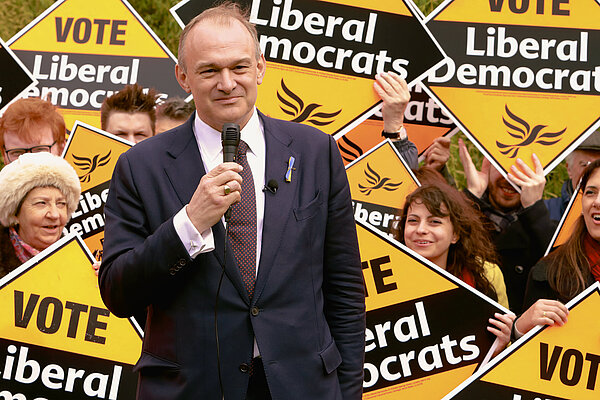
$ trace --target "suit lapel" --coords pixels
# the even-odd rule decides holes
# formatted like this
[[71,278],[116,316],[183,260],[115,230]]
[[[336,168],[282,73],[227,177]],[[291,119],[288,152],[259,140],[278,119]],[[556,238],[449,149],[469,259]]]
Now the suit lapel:
[[[172,157],[172,162],[164,168],[167,175],[180,201],[182,206],[188,203],[192,197],[201,179],[206,173],[204,166],[192,128],[195,115],[194,113],[191,118],[180,129],[173,133],[175,138],[166,152]],[[214,255],[221,267],[225,266],[227,276],[247,303],[249,303],[249,299],[246,291],[243,285],[239,271],[233,257],[232,251],[228,248],[227,255],[227,262],[224,264],[224,240],[225,230],[223,225],[220,221],[212,227],[212,231],[215,245],[215,250],[211,252]]]
[[253,303],[259,298],[265,286],[272,268],[274,260],[279,248],[280,243],[285,231],[285,226],[289,219],[298,186],[298,171],[293,172],[291,182],[285,182],[285,176],[289,159],[292,155],[296,159],[294,164],[297,169],[300,164],[300,156],[292,151],[291,147],[292,139],[289,135],[281,130],[275,129],[273,121],[263,115],[259,114],[263,122],[266,146],[265,180],[275,179],[278,183],[278,188],[275,194],[265,191],[265,207],[263,227],[261,253]]

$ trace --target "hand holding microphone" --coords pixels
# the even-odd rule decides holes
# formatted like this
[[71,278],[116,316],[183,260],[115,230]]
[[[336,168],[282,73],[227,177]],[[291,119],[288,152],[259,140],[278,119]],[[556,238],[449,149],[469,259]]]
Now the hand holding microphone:
[[240,165],[234,162],[240,135],[238,124],[224,124],[222,134],[223,152],[224,162],[211,170],[201,178],[200,182],[186,209],[187,214],[193,224],[199,232],[203,232],[218,222],[232,204],[240,201],[241,184],[242,179],[239,173],[242,169]]

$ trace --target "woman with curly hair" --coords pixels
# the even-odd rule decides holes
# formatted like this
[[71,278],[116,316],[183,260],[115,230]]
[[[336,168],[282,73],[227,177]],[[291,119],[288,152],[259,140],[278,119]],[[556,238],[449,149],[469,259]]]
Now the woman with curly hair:
[[[418,188],[407,196],[401,216],[396,238],[408,247],[446,271],[452,274],[507,308],[509,307],[502,273],[497,265],[493,263],[496,258],[493,245],[487,231],[484,227],[477,211],[473,208],[462,194],[449,185],[436,181],[435,185],[427,184]],[[496,313],[494,318],[489,318],[490,325],[487,329],[498,337],[500,342],[499,350],[503,349],[509,341],[514,315]]]

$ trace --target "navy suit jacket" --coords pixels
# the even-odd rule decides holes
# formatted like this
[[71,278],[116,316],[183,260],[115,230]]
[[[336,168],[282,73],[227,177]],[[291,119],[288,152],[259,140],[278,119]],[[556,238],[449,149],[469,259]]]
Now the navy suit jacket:
[[[174,229],[172,218],[191,198],[205,172],[192,129],[193,116],[182,126],[139,143],[120,157],[114,173],[105,210],[106,217],[104,253],[99,280],[103,301],[116,316],[126,317],[148,307],[142,355],[136,366],[140,375],[138,399],[220,399],[214,317],[217,288],[223,267],[225,273],[218,301],[218,323],[221,367],[225,399],[244,399],[249,377],[244,367],[252,358],[254,335],[259,346],[272,399],[360,399],[362,394],[365,319],[364,288],[356,234],[347,179],[336,144],[331,137],[311,127],[270,118],[259,114],[264,126],[266,146],[266,180],[275,179],[280,184],[276,194],[266,192],[262,248],[254,295],[250,302],[230,248],[224,261],[224,228],[221,221],[212,227],[216,250],[190,258]],[[291,182],[284,182],[289,156],[296,157]]]

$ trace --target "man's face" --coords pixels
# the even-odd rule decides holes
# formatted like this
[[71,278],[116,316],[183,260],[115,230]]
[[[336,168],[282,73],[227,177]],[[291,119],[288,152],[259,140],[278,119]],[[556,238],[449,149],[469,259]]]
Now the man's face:
[[11,150],[20,149],[29,149],[35,146],[45,145],[50,146],[51,144],[50,152],[55,155],[60,156],[64,147],[64,142],[61,144],[55,143],[57,144],[51,145],[55,142],[54,136],[51,127],[46,124],[34,126],[33,129],[37,135],[36,139],[31,142],[26,141],[15,132],[7,131],[4,134],[4,149],[2,149],[2,154],[5,165],[16,160],[14,157],[10,158],[7,153]]
[[154,135],[153,134],[151,120],[151,119],[147,112],[135,112],[133,113],[117,111],[112,111],[109,115],[106,126],[106,131],[134,143],[138,143]]
[[566,164],[567,171],[572,183],[574,188],[578,185],[584,170],[588,164],[597,159],[600,158],[600,152],[580,150],[573,150],[572,156]]
[[505,212],[514,210],[520,206],[520,195],[514,188],[495,168],[491,167],[490,169],[489,176],[488,190],[490,202],[494,208]]
[[185,44],[184,61],[186,69],[176,65],[177,79],[184,90],[192,93],[200,119],[216,130],[220,131],[224,123],[236,123],[243,127],[251,117],[257,96],[257,86],[261,84],[265,69],[265,61],[262,55],[257,59],[254,43],[249,32],[239,21],[232,20],[228,26],[207,20],[199,23],[189,32]]

